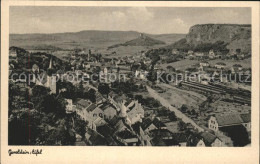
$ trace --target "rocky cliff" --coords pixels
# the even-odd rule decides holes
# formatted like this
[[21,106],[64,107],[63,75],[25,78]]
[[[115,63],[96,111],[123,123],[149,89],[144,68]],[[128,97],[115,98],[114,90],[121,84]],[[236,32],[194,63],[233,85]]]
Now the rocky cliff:
[[226,45],[226,48],[230,50],[241,49],[242,52],[250,52],[251,50],[251,25],[226,24],[204,24],[200,25],[195,25],[190,28],[189,32],[184,39],[181,40],[181,44],[177,42],[171,45],[171,48],[181,48],[181,45],[186,45],[185,46],[185,48],[196,49],[196,47],[207,44],[207,46],[210,44],[221,43]]

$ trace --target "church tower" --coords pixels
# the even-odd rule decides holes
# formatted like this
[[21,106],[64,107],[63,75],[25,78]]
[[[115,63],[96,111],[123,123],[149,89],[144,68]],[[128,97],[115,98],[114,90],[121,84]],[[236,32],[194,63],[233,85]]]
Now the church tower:
[[54,72],[53,65],[52,57],[51,57],[48,70],[47,71],[47,78],[46,87],[50,88],[51,92],[51,93],[56,94],[56,75],[53,75]]

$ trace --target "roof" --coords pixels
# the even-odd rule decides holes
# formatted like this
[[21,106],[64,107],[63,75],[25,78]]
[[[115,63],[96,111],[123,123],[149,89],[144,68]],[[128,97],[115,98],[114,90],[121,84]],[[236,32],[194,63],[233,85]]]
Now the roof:
[[114,95],[113,99],[115,100],[113,101],[119,102],[123,100],[127,100],[126,101],[129,99],[125,96],[125,94],[120,95],[116,94],[117,95]]
[[226,64],[222,62],[218,62],[218,63],[215,64],[218,65],[226,66]]
[[33,64],[32,68],[40,68],[37,66],[39,65]]
[[179,128],[178,123],[180,122],[176,121],[174,122],[170,122],[164,123],[169,131],[173,133],[177,133],[179,130]]
[[86,143],[83,141],[77,141],[76,143],[75,141],[75,146],[86,146]]
[[98,145],[107,145],[107,142],[105,138],[98,133],[94,131],[89,129],[87,133],[91,135],[90,136],[88,140],[87,139],[88,144],[95,146]]
[[132,132],[128,130],[124,130],[124,131],[119,132],[118,131],[117,136],[123,139],[127,139],[136,138],[137,136]]
[[167,146],[163,139],[158,137],[154,138],[151,140],[152,145],[155,146]]
[[203,132],[201,134],[200,132],[200,136],[204,139],[203,140],[206,146],[210,146],[218,137],[208,132]]
[[224,126],[237,125],[243,123],[243,121],[241,117],[237,114],[231,114],[229,115],[222,115],[216,116],[217,121],[219,126]]
[[101,126],[107,124],[106,122],[103,118],[99,117],[98,117],[94,120],[94,124],[97,126]]
[[152,120],[149,118],[142,120],[142,125],[141,126],[143,130],[144,128],[144,130],[149,127],[152,123]]
[[154,137],[152,136],[156,137],[154,136],[167,137],[172,137],[172,134],[169,130],[165,129],[154,129],[150,131],[151,136]]
[[242,65],[238,64],[234,64],[233,67],[242,67]]
[[92,104],[89,106],[88,107],[86,110],[89,112],[93,111],[97,106],[94,104]]
[[81,100],[77,101],[77,104],[83,106],[85,108],[89,106],[90,106],[91,103],[88,101],[83,99],[79,99]]
[[121,118],[115,125],[114,127],[116,132],[118,131],[122,131],[121,130],[126,128],[126,127],[123,121],[122,120]]
[[243,123],[247,123],[251,122],[251,114],[249,113],[245,114],[240,114],[240,116],[243,121]]
[[186,134],[184,133],[173,133],[172,136],[174,141],[178,142],[176,143],[188,142],[188,138]]
[[153,122],[153,123],[157,128],[166,127],[166,125],[159,120],[158,119],[154,119]]

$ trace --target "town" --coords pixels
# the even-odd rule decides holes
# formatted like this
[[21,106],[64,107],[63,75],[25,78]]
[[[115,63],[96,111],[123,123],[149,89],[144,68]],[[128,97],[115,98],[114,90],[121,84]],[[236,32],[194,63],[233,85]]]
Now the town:
[[[87,146],[143,146],[212,147],[235,146],[245,146],[251,144],[251,65],[240,64],[251,59],[251,54],[243,52],[239,49],[218,50],[211,47],[205,51],[177,48],[172,49],[162,48],[143,50],[131,55],[119,55],[115,52],[99,52],[92,49],[80,48],[69,50],[33,50],[12,46],[9,55],[9,140],[9,145],[64,145]],[[150,40],[145,34],[140,34],[140,39]]]

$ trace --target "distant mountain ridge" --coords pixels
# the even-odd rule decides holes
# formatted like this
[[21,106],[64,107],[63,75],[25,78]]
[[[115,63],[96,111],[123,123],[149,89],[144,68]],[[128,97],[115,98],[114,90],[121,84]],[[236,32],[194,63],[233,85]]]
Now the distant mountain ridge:
[[[137,38],[140,34],[139,32],[135,31],[106,31],[88,30],[84,30],[86,31],[74,32],[61,33],[47,34],[10,34],[10,46],[16,46],[21,47],[27,49],[34,49],[38,47],[41,47],[50,45],[54,47],[65,49],[72,49],[76,47],[79,48],[106,48],[113,45],[118,44],[124,43],[130,40]],[[143,34],[149,37],[163,41],[163,42],[172,43],[184,37],[186,35],[182,34]]]

